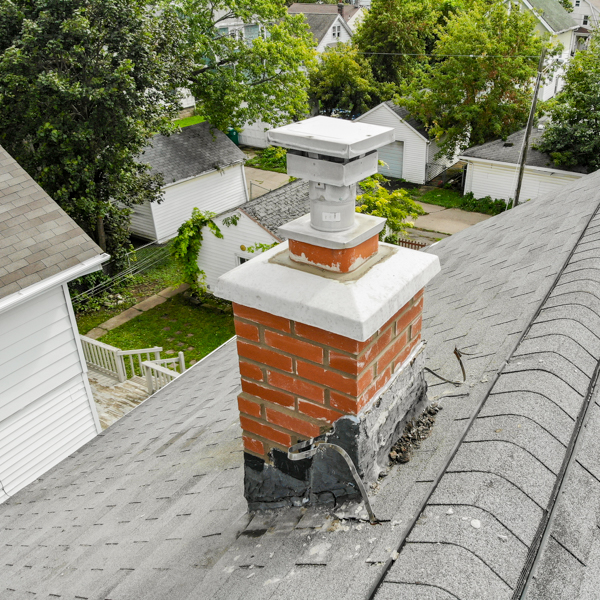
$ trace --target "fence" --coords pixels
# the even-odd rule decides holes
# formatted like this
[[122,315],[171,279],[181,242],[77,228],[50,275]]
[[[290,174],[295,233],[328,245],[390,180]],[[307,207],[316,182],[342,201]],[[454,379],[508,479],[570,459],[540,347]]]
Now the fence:
[[429,245],[426,243],[404,238],[400,238],[398,241],[398,245],[408,248],[416,250],[420,250]]

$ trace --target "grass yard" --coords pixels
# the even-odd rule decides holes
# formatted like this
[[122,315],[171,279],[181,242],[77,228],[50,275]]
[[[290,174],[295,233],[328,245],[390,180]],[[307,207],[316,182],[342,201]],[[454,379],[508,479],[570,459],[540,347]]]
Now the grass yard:
[[282,173],[287,173],[287,165],[286,158],[287,150],[284,148],[270,146],[257,152],[256,156],[246,161],[246,165],[249,166],[260,169]]
[[178,295],[111,331],[98,340],[124,350],[161,346],[163,350],[162,356],[166,358],[175,356],[180,351],[184,351],[186,366],[198,361],[233,336],[235,332],[232,314],[216,312],[209,309],[190,305],[182,296]]
[[175,124],[182,128],[199,123],[205,121],[205,117],[197,115],[184,118],[174,121]]
[[445,207],[446,208],[456,208],[464,211],[475,212],[488,215],[496,215],[506,210],[506,204],[504,200],[496,200],[489,197],[477,199],[470,193],[463,196],[457,191],[451,189],[439,188],[435,188],[427,191],[423,193],[419,190],[414,190],[410,192],[411,197],[415,200],[422,202]]
[[[178,286],[182,278],[177,264],[168,255],[164,260],[157,263],[144,272],[131,277],[113,293],[119,293],[123,299],[120,304],[109,307],[102,307],[96,310],[75,313],[80,334],[84,334],[105,321],[147,298],[170,286]],[[155,252],[154,248],[142,248],[136,252],[139,261],[143,260],[149,252]],[[111,300],[108,304],[113,304],[115,300]]]

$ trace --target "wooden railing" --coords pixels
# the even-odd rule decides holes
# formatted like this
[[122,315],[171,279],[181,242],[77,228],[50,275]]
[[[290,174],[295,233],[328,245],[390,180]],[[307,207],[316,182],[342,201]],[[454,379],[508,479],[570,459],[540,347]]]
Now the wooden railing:
[[161,359],[160,353],[163,350],[162,347],[154,347],[152,348],[129,350],[118,350],[117,353],[123,362],[124,368],[128,373],[129,377],[133,377],[137,375],[143,377],[146,372],[142,364],[146,361],[160,361]]
[[149,394],[156,392],[185,371],[185,364],[183,352],[179,352],[177,358],[172,358],[149,361],[144,361],[142,364],[145,370],[146,383]]
[[85,336],[80,336],[83,351],[86,363],[103,373],[117,377],[120,382],[124,382],[127,378],[122,358],[119,354],[119,349]]

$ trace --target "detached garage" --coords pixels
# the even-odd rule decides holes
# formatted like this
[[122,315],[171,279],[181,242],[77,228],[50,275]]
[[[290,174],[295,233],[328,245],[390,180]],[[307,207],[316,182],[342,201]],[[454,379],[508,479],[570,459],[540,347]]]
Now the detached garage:
[[178,133],[168,136],[156,135],[138,160],[150,164],[152,173],[162,173],[165,181],[163,203],[153,202],[135,206],[131,219],[130,232],[140,237],[161,242],[167,241],[175,236],[180,225],[191,217],[194,208],[219,214],[248,201],[244,169],[245,154],[226,136],[220,131],[211,127],[208,121],[184,128]]
[[[471,148],[464,152],[460,159],[467,162],[464,193],[472,192],[476,198],[490,197],[507,200],[514,198],[518,175],[518,168],[525,129],[508,136],[507,141],[497,140]],[[542,131],[534,130],[531,135],[519,201],[531,200],[548,193],[584,176],[588,170],[580,166],[571,167],[557,166],[548,154],[543,153],[532,147],[542,135]]]
[[387,164],[380,166],[380,172],[387,177],[402,179],[415,183],[422,184],[432,179],[454,164],[457,160],[444,158],[436,159],[435,156],[439,150],[434,138],[430,136],[422,123],[410,115],[406,109],[389,101],[379,105],[355,120],[367,123],[395,128],[395,141],[390,144],[379,149],[379,159]]

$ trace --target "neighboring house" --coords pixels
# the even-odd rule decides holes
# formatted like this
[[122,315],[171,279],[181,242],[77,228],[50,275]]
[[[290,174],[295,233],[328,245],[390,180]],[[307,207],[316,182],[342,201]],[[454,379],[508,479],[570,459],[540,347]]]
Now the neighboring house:
[[[303,10],[299,10],[294,14],[303,14],[315,39],[317,55],[323,53],[328,47],[332,47],[341,42],[346,43],[350,41],[353,35],[353,31],[341,15],[337,10],[334,12],[310,12]],[[291,6],[309,7],[309,11],[315,9],[310,7],[328,6],[326,5],[305,5],[295,4]],[[292,7],[287,10],[290,12]]]
[[[427,342],[426,365],[439,376],[427,373],[429,401],[442,407],[430,432],[426,428],[410,461],[391,467],[369,494],[378,525],[357,521],[357,509],[325,510],[301,506],[249,514],[244,496],[242,445],[237,404],[241,391],[235,342],[226,343],[139,406],[47,475],[0,506],[2,550],[2,595],[7,598],[49,597],[247,600],[324,598],[335,600],[408,598],[500,600],[521,597],[522,584],[528,584],[528,597],[540,600],[580,600],[597,598],[600,549],[597,520],[600,509],[600,471],[598,467],[600,412],[596,380],[599,367],[600,241],[600,171],[443,240],[425,251],[439,256],[443,271],[425,288],[422,335]],[[285,363],[257,370],[249,359],[245,366],[247,386],[268,387],[273,373],[296,384],[292,399],[310,392]],[[260,330],[245,324],[245,335],[261,340],[265,329],[277,343],[288,338],[280,330],[290,322],[278,316]],[[312,361],[318,349],[338,338],[332,335],[317,346],[295,338],[291,352],[306,352]],[[462,380],[454,349],[462,349],[467,381]],[[257,361],[280,355],[258,347]],[[275,403],[289,397],[273,393]]]
[[572,0],[573,10],[570,14],[571,16],[579,26],[590,29],[599,27],[600,21],[600,0]]
[[68,282],[101,268],[101,263],[109,258],[33,180],[4,149],[0,147],[0,504],[95,437],[101,430],[86,373],[87,369],[67,286]]
[[365,16],[365,9],[357,2],[353,4],[345,4],[340,3],[336,4],[300,3],[294,3],[289,6],[288,11],[289,14],[339,14],[354,33],[357,27]]
[[[575,21],[573,16],[567,12],[557,0],[521,0],[521,6],[536,17],[536,29],[541,36],[549,35],[552,43],[560,43],[563,47],[561,58],[567,63],[577,49],[582,49],[589,32],[578,31],[581,24]],[[564,67],[557,69],[552,78],[546,81],[540,89],[539,96],[541,100],[546,100],[552,97],[562,90],[563,84]]]
[[[496,140],[467,150],[458,158],[467,162],[464,193],[472,192],[476,198],[490,196],[495,199],[505,199],[514,198],[518,174],[518,167],[525,130],[521,130],[509,136],[506,141]],[[542,137],[542,130],[533,130],[531,135],[520,195],[520,200],[533,199],[555,192],[560,187],[584,176],[587,171],[582,167],[571,167],[557,166],[548,154],[543,153],[531,147]]]
[[245,155],[231,140],[220,131],[211,127],[208,121],[183,128],[181,132],[168,136],[156,135],[152,140],[152,145],[148,146],[139,157],[140,162],[151,164],[152,173],[162,173],[164,178],[164,200],[160,203],[154,202],[134,206],[130,228],[131,233],[142,238],[163,242],[175,237],[180,225],[191,217],[194,208],[219,214],[248,200],[244,170]]
[[[215,221],[223,234],[223,240],[205,232],[198,260],[199,267],[205,272],[207,288],[212,292],[218,278],[224,273],[257,256],[262,251],[258,249],[253,253],[243,249],[259,244],[271,244],[283,241],[277,232],[280,226],[309,212],[308,181],[298,180],[285,185],[216,218]],[[223,223],[224,219],[236,214],[240,217],[236,226],[226,227]]]
[[422,184],[432,179],[446,169],[454,164],[455,159],[435,158],[439,150],[434,137],[430,136],[422,123],[408,113],[406,108],[395,105],[391,100],[379,105],[357,118],[356,121],[382,126],[393,127],[395,131],[395,139],[394,143],[379,149],[379,159],[386,164],[380,167],[380,172],[386,176],[405,179],[410,182]]

